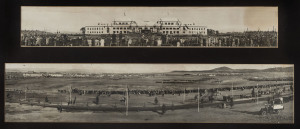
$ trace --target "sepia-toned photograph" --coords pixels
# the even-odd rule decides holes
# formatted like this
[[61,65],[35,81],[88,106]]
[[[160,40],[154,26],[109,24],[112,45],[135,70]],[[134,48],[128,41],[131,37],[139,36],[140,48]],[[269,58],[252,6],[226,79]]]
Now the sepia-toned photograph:
[[271,124],[294,123],[294,64],[154,64],[120,63],[107,64],[93,63],[5,63],[5,108],[4,113],[5,122],[64,122],[73,123],[77,122],[88,123],[266,123]]
[[254,7],[164,7],[137,7],[131,6],[127,7],[99,6],[90,7],[66,6],[21,6],[21,22],[20,43],[21,47],[126,47],[174,48],[270,48],[278,48],[278,7],[266,7],[262,6]]

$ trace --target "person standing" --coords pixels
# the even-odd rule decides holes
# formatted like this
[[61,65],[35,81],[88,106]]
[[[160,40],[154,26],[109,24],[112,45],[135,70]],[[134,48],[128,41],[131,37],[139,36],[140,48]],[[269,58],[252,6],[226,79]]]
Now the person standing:
[[36,39],[36,44],[34,45],[38,46],[41,46],[42,42],[42,37],[40,36],[39,35]]
[[27,35],[25,38],[25,46],[29,46],[30,39]]
[[88,45],[90,48],[92,45],[92,40],[91,39],[87,39]]
[[161,41],[160,36],[157,40],[157,46],[161,46],[162,44],[162,39]]
[[112,46],[112,44],[117,44],[116,43],[116,34],[114,34],[116,33],[112,34],[112,41],[111,42],[113,43],[109,46]]
[[104,47],[105,42],[104,38],[101,38],[100,41],[100,46]]
[[212,38],[208,37],[206,45],[207,47],[210,46],[211,40],[211,39]]
[[235,38],[233,38],[232,41],[232,47],[236,46],[235,42]]
[[100,46],[100,42],[98,38],[96,38],[95,41],[95,46]]
[[132,43],[132,39],[130,37],[128,41],[128,45],[129,47]]
[[177,47],[180,47],[180,42],[181,41],[177,40]]
[[49,36],[47,37],[46,38],[46,44],[44,45],[49,46],[50,42],[50,38],[52,37]]

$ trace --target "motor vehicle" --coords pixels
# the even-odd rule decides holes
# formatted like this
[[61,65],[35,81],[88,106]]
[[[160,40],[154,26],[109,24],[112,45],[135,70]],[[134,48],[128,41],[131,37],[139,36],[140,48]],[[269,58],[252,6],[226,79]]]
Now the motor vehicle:
[[284,106],[280,104],[266,104],[264,108],[261,108],[260,113],[261,115],[272,114],[279,114],[283,109],[284,111]]

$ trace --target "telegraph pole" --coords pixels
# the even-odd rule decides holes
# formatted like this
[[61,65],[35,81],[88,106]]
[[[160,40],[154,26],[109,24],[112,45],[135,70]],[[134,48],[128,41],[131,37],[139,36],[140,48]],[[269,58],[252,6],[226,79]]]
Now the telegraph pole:
[[185,89],[184,89],[183,102],[184,104],[185,100]]
[[199,100],[200,98],[199,87],[198,88],[198,113],[199,111]]
[[127,96],[126,101],[126,116],[128,116],[128,106],[129,96],[129,92],[128,87],[127,85],[126,92],[126,98]]
[[72,93],[72,87],[70,85],[69,90],[69,94],[70,92],[69,97],[69,103],[73,102],[72,101],[71,95]]
[[231,95],[233,99],[233,83],[232,81],[232,84]]
[[[25,102],[27,99],[27,89],[25,89]],[[27,88],[27,87],[26,86],[26,88]]]
[[257,105],[258,103],[258,83],[257,85],[257,95],[256,93]]

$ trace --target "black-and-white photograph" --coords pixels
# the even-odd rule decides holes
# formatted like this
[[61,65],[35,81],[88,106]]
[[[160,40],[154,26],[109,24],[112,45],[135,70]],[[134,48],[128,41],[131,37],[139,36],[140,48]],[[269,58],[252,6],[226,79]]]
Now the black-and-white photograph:
[[92,7],[42,6],[21,6],[21,32],[20,45],[23,47],[144,47],[191,48],[197,47],[202,48],[278,48],[278,7],[265,7],[261,6],[255,7],[136,7],[132,6],[126,7],[110,7],[98,6]]
[[267,123],[271,124],[286,123],[294,123],[294,65],[290,64],[154,64],[120,63],[108,64],[94,63],[90,64],[86,63],[5,63],[5,122],[73,122],[96,123],[214,123]]

